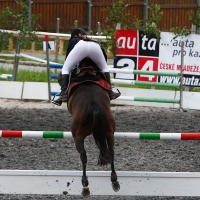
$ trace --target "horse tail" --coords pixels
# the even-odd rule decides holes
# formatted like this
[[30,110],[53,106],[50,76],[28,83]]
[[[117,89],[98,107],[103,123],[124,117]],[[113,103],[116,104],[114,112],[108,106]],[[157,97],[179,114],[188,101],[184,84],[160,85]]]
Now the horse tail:
[[87,119],[93,122],[93,137],[98,148],[99,148],[100,152],[98,162],[99,165],[106,165],[111,163],[113,154],[110,152],[108,147],[105,132],[106,134],[106,118],[105,120],[106,113],[104,109],[98,104],[94,102],[93,102],[89,105],[87,114],[88,118]]

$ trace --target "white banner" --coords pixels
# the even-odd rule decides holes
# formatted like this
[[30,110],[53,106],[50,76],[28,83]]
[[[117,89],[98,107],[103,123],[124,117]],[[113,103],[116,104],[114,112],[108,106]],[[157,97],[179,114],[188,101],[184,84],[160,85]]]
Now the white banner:
[[[192,34],[186,37],[178,37],[173,39],[175,35],[170,32],[161,32],[161,38],[158,42],[154,35],[149,36],[145,35],[142,31],[132,30],[117,30],[116,33],[115,38],[117,42],[116,50],[116,54],[114,62],[114,67],[124,69],[124,68],[136,70],[149,71],[158,71],[172,73],[180,73],[181,69],[181,49],[182,41],[184,44],[183,53],[184,57],[183,62],[183,85],[189,86],[193,86],[200,87],[200,35]],[[172,76],[141,75],[140,74],[136,75],[134,73],[131,75],[117,73],[115,78],[125,79],[141,81],[155,82],[180,84],[180,77]]]
[[184,49],[183,53],[184,57],[184,73],[187,74],[193,74],[200,75],[200,35],[198,35],[192,34],[186,37],[181,38],[179,37],[174,40],[172,40],[173,36],[175,36],[171,33],[166,32],[162,32],[161,34],[161,38],[159,48],[159,71],[169,71],[173,72],[176,71],[176,72],[180,71],[181,59],[181,43],[183,40],[184,44]]

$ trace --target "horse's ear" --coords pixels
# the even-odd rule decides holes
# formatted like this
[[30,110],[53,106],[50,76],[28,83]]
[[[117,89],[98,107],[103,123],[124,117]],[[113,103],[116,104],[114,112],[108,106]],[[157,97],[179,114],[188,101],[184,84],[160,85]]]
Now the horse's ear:
[[62,73],[61,72],[58,74],[58,78],[57,79],[60,86],[61,86]]

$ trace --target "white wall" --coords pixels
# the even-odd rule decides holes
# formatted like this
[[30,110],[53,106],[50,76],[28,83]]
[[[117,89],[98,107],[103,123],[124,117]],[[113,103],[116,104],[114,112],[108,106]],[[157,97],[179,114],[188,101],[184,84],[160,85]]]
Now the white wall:
[[[16,99],[25,100],[44,100],[48,101],[48,84],[43,82],[23,82],[25,83],[20,82],[0,81],[0,98]],[[122,88],[118,87],[121,93],[121,96],[142,97],[157,98],[180,99],[180,93],[175,91],[158,90],[150,89],[144,89]],[[110,101],[112,105],[130,105],[143,106],[160,107],[175,108],[179,108],[179,104],[167,103],[144,102],[120,100],[120,96],[118,99]],[[200,98],[200,93],[196,92],[192,92],[184,91],[183,94],[183,109],[193,109],[200,110],[200,106],[199,102]],[[51,91],[58,92],[60,91],[60,86],[56,83],[51,83]]]

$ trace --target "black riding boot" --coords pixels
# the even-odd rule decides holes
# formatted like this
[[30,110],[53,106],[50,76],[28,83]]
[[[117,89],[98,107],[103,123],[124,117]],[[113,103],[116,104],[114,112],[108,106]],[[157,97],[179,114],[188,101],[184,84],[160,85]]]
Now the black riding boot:
[[51,102],[59,106],[63,103],[61,102],[67,102],[68,100],[68,96],[67,92],[68,94],[67,88],[68,90],[69,78],[69,74],[64,74],[63,76],[62,74],[61,85],[61,90],[60,97],[56,100],[55,100]]
[[[121,94],[120,92],[118,93],[113,92],[112,90],[108,90],[108,93],[110,100],[113,100],[119,97]],[[111,85],[110,77],[110,73],[109,72],[105,72],[104,74],[107,82]]]

